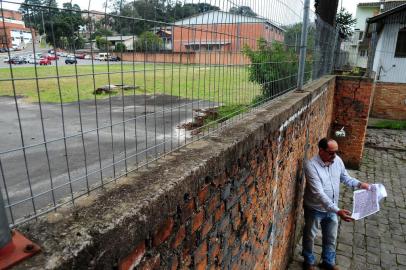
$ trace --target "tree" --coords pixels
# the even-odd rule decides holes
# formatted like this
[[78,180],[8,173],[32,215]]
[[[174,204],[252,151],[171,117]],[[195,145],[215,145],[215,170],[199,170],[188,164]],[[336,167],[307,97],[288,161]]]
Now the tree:
[[[262,99],[266,99],[281,93],[289,89],[293,89],[297,83],[297,74],[298,66],[297,55],[292,48],[290,48],[278,42],[269,43],[265,39],[260,38],[257,43],[257,50],[253,50],[248,46],[246,45],[243,50],[244,54],[248,56],[251,61],[251,65],[249,67],[249,80],[260,84],[262,89]],[[310,61],[307,60],[305,70],[305,79],[309,79]]]
[[[56,0],[47,0],[43,1],[39,0],[27,0],[20,6],[20,10],[23,14],[23,19],[26,24],[39,30],[41,34],[46,34],[46,42],[57,48],[69,48],[73,49],[83,47],[84,41],[80,39],[78,34],[79,26],[84,25],[84,21],[81,16],[80,7],[76,4],[72,5],[71,3],[63,3],[63,9],[59,9]],[[37,7],[34,5],[41,5],[45,7]]]
[[111,42],[107,41],[108,40],[104,37],[98,36],[96,38],[96,44],[97,48],[103,51],[108,51],[109,47],[111,46]]
[[163,43],[162,39],[153,33],[148,31],[146,31],[141,34],[138,39],[135,43],[134,46],[137,51],[143,52],[147,52],[158,51],[162,49]]
[[229,12],[233,14],[244,15],[244,16],[257,17],[257,14],[248,6],[241,6],[237,7],[234,7],[230,8]]
[[345,8],[342,8],[336,17],[336,25],[338,29],[340,38],[344,40],[348,39],[352,34],[353,33],[352,26],[354,26],[357,20],[352,18],[352,14],[348,12]]
[[127,49],[125,44],[123,43],[117,43],[115,46],[114,51],[117,52],[125,52]]

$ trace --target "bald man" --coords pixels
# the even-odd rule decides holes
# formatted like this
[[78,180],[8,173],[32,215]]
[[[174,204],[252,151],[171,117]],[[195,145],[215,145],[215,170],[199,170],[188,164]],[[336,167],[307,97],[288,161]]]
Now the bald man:
[[351,214],[348,210],[338,208],[339,190],[339,186],[340,182],[350,187],[355,187],[363,189],[369,189],[369,184],[361,182],[351,177],[348,173],[341,158],[336,154],[338,150],[338,145],[336,141],[331,139],[323,138],[318,142],[319,153],[311,159],[307,161],[305,165],[306,185],[304,197],[304,211],[305,223],[303,235],[303,247],[302,254],[304,258],[303,269],[316,269],[315,264],[315,257],[313,253],[314,242],[319,226],[321,226],[322,234],[322,262],[319,266],[323,269],[335,270],[339,268],[335,265],[336,249],[336,243],[338,223],[337,215],[346,222],[352,221]]

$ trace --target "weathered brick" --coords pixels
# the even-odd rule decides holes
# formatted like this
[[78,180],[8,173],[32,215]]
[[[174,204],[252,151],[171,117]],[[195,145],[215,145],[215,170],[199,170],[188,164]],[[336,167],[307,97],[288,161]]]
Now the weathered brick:
[[203,225],[202,229],[201,230],[201,238],[203,239],[207,236],[208,232],[212,229],[213,225],[212,216],[209,216],[208,218]]
[[195,209],[195,203],[193,199],[190,199],[185,203],[181,209],[181,221],[184,222],[189,218],[191,217]]
[[151,270],[160,269],[160,254],[158,254],[150,258],[145,259],[140,265],[138,269],[143,270]]
[[199,191],[198,196],[198,198],[200,205],[203,205],[206,201],[210,195],[210,185],[206,185]]
[[192,219],[192,225],[191,232],[193,233],[198,230],[203,223],[204,219],[204,212],[202,209],[201,211],[194,215]]
[[214,214],[214,222],[218,222],[224,215],[225,211],[225,204],[222,202],[218,208],[216,210]]
[[186,230],[185,225],[181,225],[177,232],[173,241],[171,247],[175,249],[180,245],[185,238],[186,234]]
[[205,241],[203,241],[197,248],[194,252],[193,257],[194,255],[194,260],[196,266],[200,261],[201,261],[207,258],[207,253],[208,249],[207,242]]
[[196,270],[206,270],[207,266],[207,257],[205,258],[198,263],[197,264],[195,267]]
[[137,266],[141,261],[145,253],[145,243],[144,241],[138,245],[126,258],[120,261],[119,265],[119,269],[122,270],[130,270]]
[[212,215],[216,209],[219,205],[221,201],[220,200],[220,194],[214,194],[209,200],[206,207],[207,215]]
[[153,239],[153,246],[155,246],[155,247],[159,245],[165,241],[171,235],[174,224],[174,222],[173,218],[168,218],[161,226],[157,231],[154,236]]

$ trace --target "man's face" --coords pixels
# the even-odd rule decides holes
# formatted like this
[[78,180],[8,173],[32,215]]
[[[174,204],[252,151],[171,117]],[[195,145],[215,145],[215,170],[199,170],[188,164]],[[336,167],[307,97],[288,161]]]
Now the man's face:
[[330,141],[329,140],[327,149],[319,149],[319,154],[323,162],[326,162],[331,163],[335,159],[337,151],[338,151],[338,145],[336,141]]

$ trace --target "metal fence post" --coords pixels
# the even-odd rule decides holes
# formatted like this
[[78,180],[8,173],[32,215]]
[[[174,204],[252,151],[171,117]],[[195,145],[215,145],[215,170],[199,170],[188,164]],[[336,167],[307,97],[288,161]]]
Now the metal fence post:
[[303,87],[304,75],[305,68],[306,54],[307,45],[308,27],[309,14],[310,4],[310,0],[305,0],[304,3],[303,21],[302,25],[301,40],[300,51],[299,64],[298,73],[297,90],[301,91]]
[[10,243],[12,238],[6,213],[4,205],[4,203],[1,190],[0,191],[0,249],[4,247],[8,244]]

